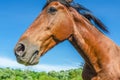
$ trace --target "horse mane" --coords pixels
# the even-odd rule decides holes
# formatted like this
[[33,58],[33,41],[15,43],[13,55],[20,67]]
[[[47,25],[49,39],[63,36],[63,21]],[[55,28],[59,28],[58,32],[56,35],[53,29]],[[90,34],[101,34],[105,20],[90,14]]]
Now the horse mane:
[[43,8],[43,9],[50,3],[54,1],[59,1],[59,2],[67,7],[71,7],[75,9],[78,13],[82,15],[87,19],[89,20],[91,24],[95,26],[100,32],[105,33],[103,32],[109,33],[108,29],[107,28],[101,21],[102,20],[100,20],[96,17],[93,15],[91,11],[80,4],[78,3],[73,3],[75,2],[69,3],[65,1],[67,0],[51,0],[47,1],[47,2]]

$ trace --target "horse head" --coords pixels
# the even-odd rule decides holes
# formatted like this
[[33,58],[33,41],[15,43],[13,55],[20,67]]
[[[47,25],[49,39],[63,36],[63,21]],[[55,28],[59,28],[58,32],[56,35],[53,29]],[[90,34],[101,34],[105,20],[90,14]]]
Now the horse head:
[[[27,65],[33,65],[38,63],[39,61],[40,56],[41,56],[47,52],[50,49],[62,41],[66,40],[67,39],[71,36],[73,32],[73,28],[74,24],[72,15],[71,15],[69,10],[68,7],[67,7],[59,2],[59,0],[46,0],[49,2],[38,17],[37,18],[32,24],[26,32],[22,35],[20,39],[16,45],[15,49],[14,49],[16,57],[18,62]],[[69,4],[72,0],[66,0],[62,2],[64,3],[65,2]]]

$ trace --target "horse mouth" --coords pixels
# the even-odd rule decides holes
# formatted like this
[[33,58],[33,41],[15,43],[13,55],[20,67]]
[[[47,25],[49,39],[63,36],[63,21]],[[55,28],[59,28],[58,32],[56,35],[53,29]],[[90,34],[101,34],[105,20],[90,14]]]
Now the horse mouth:
[[39,52],[38,50],[34,52],[30,57],[26,56],[24,57],[19,57],[18,55],[17,60],[18,62],[27,66],[31,65],[35,65],[38,64],[39,60],[38,56]]
[[36,64],[34,62],[38,56],[39,51],[35,51],[34,54],[33,54],[28,62],[29,63],[33,63]]

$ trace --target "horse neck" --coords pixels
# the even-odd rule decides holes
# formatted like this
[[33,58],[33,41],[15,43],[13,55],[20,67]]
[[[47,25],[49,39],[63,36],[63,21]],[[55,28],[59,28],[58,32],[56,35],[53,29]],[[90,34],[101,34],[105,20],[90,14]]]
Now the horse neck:
[[[74,25],[74,32],[73,36],[69,39],[70,41],[75,47],[84,59],[87,64],[88,62],[88,66],[89,65],[96,71],[94,72],[99,72],[104,65],[104,67],[108,65],[105,64],[108,64],[110,59],[111,58],[109,57],[114,55],[110,53],[113,53],[116,46],[115,44],[97,29],[85,18],[82,15],[76,14],[74,16],[75,27]],[[113,52],[109,50],[111,49],[111,48],[115,48],[111,50],[113,50]],[[114,47],[111,47],[112,46]]]

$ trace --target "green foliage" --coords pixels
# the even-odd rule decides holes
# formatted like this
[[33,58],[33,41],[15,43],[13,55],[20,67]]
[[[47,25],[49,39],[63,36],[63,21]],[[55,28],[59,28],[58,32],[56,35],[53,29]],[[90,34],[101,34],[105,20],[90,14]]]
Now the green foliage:
[[45,72],[37,72],[33,71],[25,70],[24,71],[19,69],[15,69],[5,68],[6,69],[0,68],[0,80],[82,80],[81,76],[82,70],[81,68],[68,70],[64,71],[63,70],[59,72],[51,71],[47,73]]

